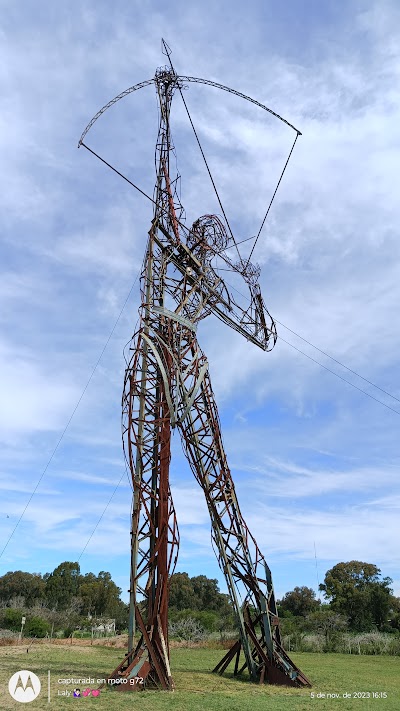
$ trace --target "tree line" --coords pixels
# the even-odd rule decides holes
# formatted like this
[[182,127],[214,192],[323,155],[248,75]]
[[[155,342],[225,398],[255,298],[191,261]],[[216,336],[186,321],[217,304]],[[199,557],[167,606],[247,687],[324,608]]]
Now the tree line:
[[93,573],[81,574],[78,562],[65,561],[59,565],[50,573],[29,573],[21,571],[9,572],[0,577],[0,626],[18,632],[21,627],[21,614],[27,614],[27,623],[24,632],[41,638],[51,631],[63,630],[68,634],[77,627],[86,627],[90,619],[108,618],[115,619],[117,629],[126,629],[128,617],[128,607],[120,598],[121,590],[113,581],[110,573],[102,570],[97,576]]
[[[324,582],[319,585],[319,593],[323,594],[323,600],[317,598],[315,591],[306,586],[297,586],[277,601],[278,612],[283,621],[293,619],[300,623],[307,619],[326,627],[329,623],[329,619],[339,628],[345,628],[353,632],[367,632],[372,631],[389,632],[400,629],[400,598],[393,595],[391,577],[382,577],[380,568],[373,564],[354,560],[349,562],[338,563],[326,572]],[[190,578],[187,573],[178,573],[172,576],[170,583],[170,608],[173,614],[189,610],[195,613],[214,613],[219,616],[232,618],[233,612],[229,597],[219,591],[218,582],[203,575]]]
[[323,615],[331,614],[339,627],[344,627],[354,632],[378,631],[385,632],[400,630],[400,598],[393,596],[392,581],[389,577],[382,578],[380,569],[373,564],[353,560],[346,563],[338,563],[326,573],[324,582],[318,586],[325,599],[325,603],[317,599],[314,591],[306,586],[296,587],[293,591],[286,593],[278,603],[279,615],[284,618],[306,618],[318,620]]
[[[108,618],[115,619],[117,632],[126,630],[128,622],[128,606],[120,598],[121,590],[113,581],[110,573],[102,571],[97,575],[90,572],[83,575],[77,562],[64,561],[51,572],[44,575],[19,571],[9,572],[0,578],[0,627],[20,631],[21,614],[28,614],[26,632],[43,637],[51,631],[63,630],[65,634],[77,627],[86,628],[90,619]],[[400,598],[394,597],[391,587],[392,581],[389,577],[382,578],[380,569],[375,565],[358,561],[352,561],[339,564],[328,570],[319,589],[325,600],[317,599],[315,591],[306,586],[296,587],[277,601],[282,633],[295,637],[313,630],[325,636],[327,643],[340,631],[359,632],[400,632]],[[219,632],[222,638],[229,633],[235,634],[236,622],[234,612],[228,595],[220,592],[217,580],[201,575],[190,577],[185,571],[172,575],[169,582],[169,614],[172,634],[186,637]]]

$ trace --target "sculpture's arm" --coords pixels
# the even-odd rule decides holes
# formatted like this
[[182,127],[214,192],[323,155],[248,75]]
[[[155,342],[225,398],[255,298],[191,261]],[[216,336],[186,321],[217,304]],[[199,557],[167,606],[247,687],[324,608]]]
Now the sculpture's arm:
[[235,302],[233,295],[230,295],[230,308],[227,310],[225,303],[218,303],[214,305],[213,311],[218,318],[226,323],[235,330],[242,334],[245,338],[266,351],[271,350],[275,345],[277,338],[277,334],[275,322],[267,310],[263,301],[260,289],[257,284],[257,289],[254,287],[250,287],[251,300],[249,307],[245,310]]
[[163,224],[154,222],[151,232],[159,247],[168,250],[169,260],[174,266],[185,278],[187,282],[202,294],[204,304],[222,321],[241,334],[248,340],[266,351],[271,350],[275,345],[277,338],[276,326],[274,321],[265,306],[259,285],[254,277],[254,273],[249,276],[248,265],[233,265],[226,259],[227,265],[234,272],[240,273],[244,280],[249,291],[249,303],[244,307],[240,304],[238,299],[230,292],[225,283],[216,270],[209,265],[203,265],[183,241],[178,244],[165,228]]

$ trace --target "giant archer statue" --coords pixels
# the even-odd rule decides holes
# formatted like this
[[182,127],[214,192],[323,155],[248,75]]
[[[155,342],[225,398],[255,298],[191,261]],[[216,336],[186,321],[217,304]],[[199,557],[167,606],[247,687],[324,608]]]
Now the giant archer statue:
[[[176,90],[182,94],[183,83],[193,81],[213,85],[248,99],[243,95],[209,81],[177,75],[171,63],[169,48],[163,44],[171,66],[158,69],[154,78],[126,90],[98,112],[81,137],[80,144],[91,150],[84,142],[88,130],[104,111],[129,93],[149,84],[154,84],[158,95],[160,117],[156,151],[156,183],[153,198],[154,209],[141,276],[140,326],[131,341],[122,399],[124,452],[133,482],[131,546],[129,653],[108,679],[122,690],[159,686],[164,689],[174,689],[169,660],[168,629],[168,585],[177,560],[179,544],[178,526],[169,483],[172,429],[179,430],[183,448],[193,473],[204,493],[211,521],[213,545],[226,581],[240,637],[214,670],[222,674],[232,662],[234,676],[247,671],[253,682],[306,686],[310,683],[282,648],[276,603],[270,570],[241,513],[223,443],[217,407],[212,388],[208,362],[196,338],[198,322],[212,314],[266,352],[276,343],[276,326],[265,306],[258,281],[261,270],[241,256],[221,203],[224,220],[212,214],[200,217],[187,227],[178,191],[179,176],[170,174],[170,156],[174,149],[170,127],[171,101]],[[224,269],[241,277],[248,293],[248,304],[243,306],[227,286],[218,267],[222,261]],[[267,107],[250,100],[271,113]]]

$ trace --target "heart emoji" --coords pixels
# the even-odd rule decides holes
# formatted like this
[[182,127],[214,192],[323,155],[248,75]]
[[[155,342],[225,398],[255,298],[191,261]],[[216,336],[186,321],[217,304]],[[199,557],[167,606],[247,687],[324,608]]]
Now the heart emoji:
[[96,689],[92,690],[92,696],[94,697],[98,697],[100,695],[100,691],[101,690]]
[[87,688],[82,692],[82,696],[85,697],[89,696],[91,692],[92,691],[88,688]]

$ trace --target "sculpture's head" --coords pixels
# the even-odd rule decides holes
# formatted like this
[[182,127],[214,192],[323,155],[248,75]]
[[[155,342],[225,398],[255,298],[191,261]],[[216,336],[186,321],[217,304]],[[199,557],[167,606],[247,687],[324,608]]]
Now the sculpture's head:
[[215,255],[227,249],[230,239],[222,222],[216,215],[204,215],[194,222],[188,236],[187,245],[197,259],[203,264],[209,263]]

